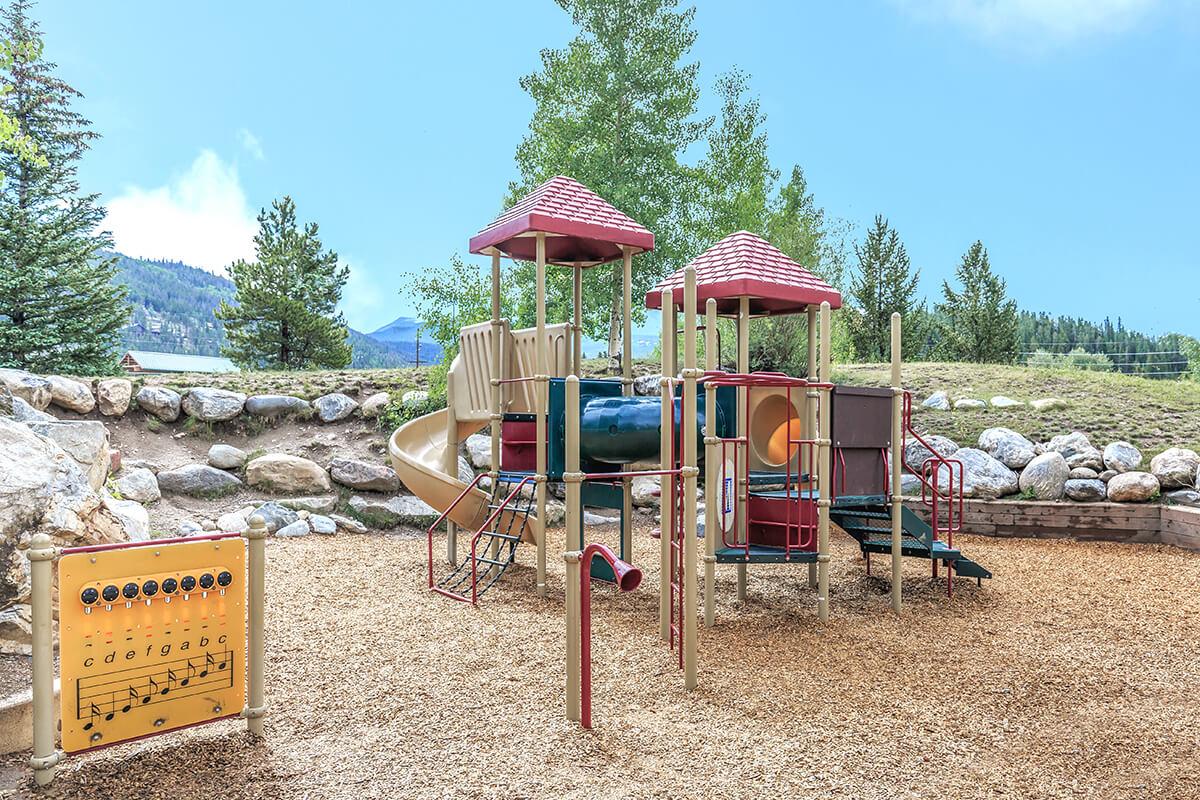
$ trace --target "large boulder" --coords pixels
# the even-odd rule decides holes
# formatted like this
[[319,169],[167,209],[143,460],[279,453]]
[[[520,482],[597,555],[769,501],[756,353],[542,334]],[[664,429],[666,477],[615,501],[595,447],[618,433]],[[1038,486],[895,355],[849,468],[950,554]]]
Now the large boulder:
[[329,471],[334,482],[361,491],[372,491],[393,493],[398,492],[401,486],[400,479],[390,465],[374,464],[348,458],[336,458],[331,461]]
[[1067,402],[1059,398],[1042,398],[1036,399],[1030,402],[1031,409],[1041,412],[1066,409],[1068,406]]
[[1064,493],[1065,485],[1069,478],[1070,469],[1065,458],[1059,453],[1053,451],[1034,457],[1019,475],[1019,487],[1022,492],[1038,500],[1060,500]]
[[951,456],[960,449],[958,444],[944,436],[934,434],[923,436],[929,447],[914,439],[908,441],[904,448],[903,457],[904,463],[909,469],[920,472],[926,460],[932,457],[934,451],[945,458]]
[[661,488],[659,478],[651,476],[639,476],[633,478],[631,482],[632,505],[639,507],[658,507],[660,503]]
[[1194,450],[1173,447],[1155,456],[1150,463],[1150,472],[1156,477],[1163,488],[1192,488],[1197,480],[1197,474],[1200,469],[1200,456]]
[[1067,498],[1079,502],[1092,502],[1101,501],[1106,498],[1106,487],[1104,482],[1098,479],[1069,479],[1064,486],[1064,493]]
[[1079,431],[1053,437],[1044,447],[1046,452],[1052,451],[1059,452],[1066,460],[1075,455],[1097,449],[1090,442],[1086,434]]
[[982,400],[971,398],[959,398],[954,403],[954,410],[981,410],[987,408],[987,403]]
[[1085,433],[1074,431],[1070,433],[1053,437],[1043,448],[1043,452],[1058,452],[1065,458],[1069,468],[1084,467],[1100,472],[1104,469],[1103,453],[1091,444]]
[[941,411],[951,411],[952,405],[947,391],[936,391],[928,397],[922,402],[922,406],[929,409]]
[[1034,444],[1022,435],[1010,429],[1002,427],[987,428],[980,434],[978,442],[978,449],[982,450],[1003,463],[1011,469],[1022,469],[1034,459],[1035,455]]
[[11,392],[12,396],[22,399],[39,411],[44,411],[49,405],[52,399],[52,392],[50,380],[19,369],[0,368],[0,385],[4,386]]
[[111,378],[98,381],[96,392],[97,402],[99,410],[102,415],[119,417],[125,414],[129,407],[132,396],[132,384],[129,380],[122,378]]
[[315,514],[308,517],[308,522],[313,532],[322,535],[332,535],[336,533],[337,528],[337,524],[331,517]]
[[423,529],[434,523],[440,515],[438,511],[414,496],[408,495],[399,495],[386,500],[371,499],[355,495],[350,498],[349,505],[350,509],[361,522],[372,528],[383,529],[405,525]]
[[183,411],[194,419],[203,422],[217,422],[230,420],[236,417],[242,412],[246,398],[244,394],[221,389],[202,387],[196,387],[188,390],[182,401]]
[[173,422],[180,418],[182,399],[179,393],[167,388],[146,386],[141,388],[136,396],[137,405],[143,410],[164,422]]
[[330,514],[337,506],[339,497],[335,494],[327,495],[303,497],[285,498],[277,501],[280,505],[296,511],[306,511],[312,514]]
[[1193,489],[1178,489],[1167,493],[1166,498],[1172,505],[1182,505],[1194,507],[1200,507],[1200,491]]
[[207,461],[210,466],[226,470],[235,470],[241,468],[246,462],[248,454],[241,449],[225,444],[213,444],[207,454]]
[[97,489],[105,483],[110,465],[109,435],[106,427],[102,422],[85,420],[72,421],[34,422],[26,423],[31,430],[39,435],[54,441],[76,461],[87,476],[92,489]]
[[145,468],[122,469],[119,477],[115,482],[115,488],[123,498],[141,503],[151,503],[160,499],[161,493],[155,473]]
[[278,493],[293,494],[310,494],[330,491],[332,487],[328,473],[320,465],[306,458],[285,454],[269,454],[255,459],[246,464],[246,482],[251,486]]
[[1096,470],[1085,467],[1076,467],[1071,469],[1069,477],[1072,480],[1087,480],[1098,479],[1099,475]]
[[132,500],[119,500],[109,497],[104,497],[103,504],[120,522],[128,540],[141,542],[150,540],[150,521],[148,511],[139,503]]
[[989,402],[993,408],[1003,408],[1022,407],[1026,404],[1022,402],[1002,395],[992,396]]
[[640,376],[633,379],[633,391],[636,396],[661,396],[661,374]]
[[390,401],[390,395],[386,392],[378,392],[373,394],[364,401],[361,406],[361,414],[364,419],[377,419]]
[[[983,451],[972,448],[962,448],[954,453],[953,458],[963,462],[963,497],[994,499],[1016,493],[1019,489],[1018,475],[1002,463]],[[949,467],[939,466],[937,472],[937,480],[940,491],[945,492],[949,490]],[[955,478],[957,481],[957,469],[955,469]]]
[[486,470],[491,470],[491,437],[483,434],[473,434],[464,441],[464,448],[471,466],[477,469]]
[[1142,453],[1134,445],[1123,441],[1116,441],[1107,445],[1103,451],[1103,458],[1104,468],[1118,473],[1134,471],[1140,467],[1143,459]]
[[53,441],[37,435],[26,426],[0,417],[0,606],[13,602],[26,602],[29,594],[29,565],[24,553],[34,533],[45,532],[52,537],[56,546],[65,547],[126,541],[127,535],[121,522],[103,503],[103,498],[91,488],[86,476],[74,459]]
[[180,468],[158,472],[157,478],[160,489],[163,493],[185,495],[203,498],[214,498],[235,492],[243,486],[242,481],[230,473],[207,465],[191,464]]
[[308,402],[299,397],[284,395],[268,395],[255,395],[246,399],[244,406],[246,413],[256,416],[271,418],[285,416],[307,414],[312,408]]
[[277,502],[272,501],[264,504],[253,510],[249,517],[258,516],[262,518],[269,533],[275,533],[278,529],[293,523],[299,519],[299,514],[294,510],[288,508]]
[[12,394],[6,386],[0,383],[0,416],[10,417],[18,422],[48,422],[57,421],[54,416],[37,409],[25,400]]
[[83,414],[89,413],[95,408],[96,402],[89,385],[79,381],[60,376],[48,376],[51,394],[51,402],[59,407]]
[[358,403],[343,393],[331,393],[320,397],[313,401],[317,416],[322,422],[329,423],[339,421],[348,417],[358,408]]
[[276,536],[288,538],[306,536],[310,534],[311,530],[307,520],[299,519],[294,522],[282,527],[275,531]]
[[1141,502],[1149,500],[1158,495],[1161,487],[1157,478],[1149,473],[1137,471],[1118,474],[1107,483],[1107,496],[1109,500],[1117,502]]

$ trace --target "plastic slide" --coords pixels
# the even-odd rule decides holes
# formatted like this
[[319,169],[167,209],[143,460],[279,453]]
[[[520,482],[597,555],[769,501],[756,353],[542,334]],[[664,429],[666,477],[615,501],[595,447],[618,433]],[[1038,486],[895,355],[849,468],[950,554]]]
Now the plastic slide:
[[[455,475],[447,474],[444,468],[447,443],[447,410],[443,409],[410,421],[395,431],[389,442],[389,456],[394,469],[405,486],[422,500],[440,512],[445,512],[468,486]],[[472,535],[487,521],[490,496],[476,487],[460,501],[450,513],[449,519]],[[459,441],[483,428],[482,422],[459,423]],[[534,541],[532,527],[527,515],[521,519],[523,541]],[[508,523],[508,519],[501,519],[502,526]]]

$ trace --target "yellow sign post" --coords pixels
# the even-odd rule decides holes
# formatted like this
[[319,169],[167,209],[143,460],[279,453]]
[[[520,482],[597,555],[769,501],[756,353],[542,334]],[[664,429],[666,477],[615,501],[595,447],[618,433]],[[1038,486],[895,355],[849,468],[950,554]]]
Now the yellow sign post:
[[[264,705],[262,697],[263,539],[266,532],[261,519],[255,518],[244,542],[235,534],[54,550],[46,537],[35,537],[30,549],[35,623],[34,660],[34,771],[38,784],[49,784],[61,755],[54,749],[52,701],[37,692],[39,681],[53,683],[52,653],[52,642],[48,623],[42,631],[35,620],[50,613],[50,565],[57,556],[58,572],[62,752],[75,753],[235,716],[247,717],[251,733],[260,734]],[[247,619],[251,646],[247,648]]]

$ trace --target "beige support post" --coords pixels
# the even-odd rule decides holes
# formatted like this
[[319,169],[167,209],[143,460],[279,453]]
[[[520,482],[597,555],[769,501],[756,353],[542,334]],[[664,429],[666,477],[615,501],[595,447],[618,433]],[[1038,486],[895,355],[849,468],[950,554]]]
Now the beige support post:
[[[622,395],[628,397],[633,397],[632,353],[632,249],[623,246],[623,301],[622,318],[623,322],[622,343]],[[633,510],[632,495],[632,478],[623,478],[622,483],[622,510],[621,557],[632,561]]]
[[[831,477],[831,390],[822,387],[819,391],[820,398],[819,419],[820,439],[818,473],[818,617],[823,622],[829,618],[829,531],[832,484]],[[831,342],[830,319],[830,304],[825,300],[820,307],[820,374],[823,382],[830,382],[830,350]]]
[[893,611],[900,614],[902,605],[902,515],[903,511],[901,483],[902,441],[902,403],[901,364],[902,355],[901,316],[898,312],[891,315],[891,380],[892,386],[891,469],[891,594]]
[[683,504],[684,526],[683,552],[684,570],[684,613],[680,621],[684,652],[685,687],[690,690],[697,687],[697,477],[697,383],[696,352],[697,317],[696,310],[696,269],[690,266],[685,269],[683,393],[681,415],[682,441],[682,469],[684,481],[684,500]]
[[[672,469],[672,436],[674,409],[670,378],[674,362],[673,352],[674,334],[676,326],[675,309],[671,290],[664,289],[661,296],[662,330],[662,378],[660,382],[661,404],[660,431],[660,468],[664,470]],[[671,601],[671,538],[674,527],[674,481],[671,476],[660,476],[660,596],[659,609],[660,635],[664,641],[669,641],[670,635]]]
[[563,554],[566,567],[565,584],[566,652],[566,693],[565,702],[567,719],[571,721],[579,721],[581,716],[580,703],[581,656],[580,651],[581,602],[580,591],[581,551],[568,551]]
[[53,570],[57,552],[50,537],[44,533],[38,533],[32,539],[26,552],[30,565],[31,579],[32,631],[32,689],[33,751],[29,763],[34,773],[35,784],[46,787],[53,779],[62,755],[56,748],[55,733],[57,719],[54,694],[54,651],[52,609]]
[[[735,541],[744,544],[748,537],[748,509],[747,505],[749,486],[741,477],[742,471],[748,469],[750,447],[746,445],[739,463],[739,474],[735,479],[736,503],[737,509],[736,520]],[[749,373],[749,345],[750,297],[740,297],[737,324],[737,372],[742,373]],[[748,388],[739,386],[737,408],[737,436],[748,440],[748,423],[746,407]],[[747,593],[747,565],[739,562],[736,567],[737,585],[737,600],[745,602]]]
[[[704,618],[706,628],[715,625],[715,557],[716,539],[721,535],[722,527],[720,520],[721,503],[720,490],[720,473],[722,466],[719,459],[718,434],[715,426],[716,386],[706,381],[705,388],[705,497],[706,515],[704,573]],[[717,304],[715,299],[709,298],[706,303],[705,316],[705,370],[714,371],[718,368],[717,319]]]
[[581,376],[582,364],[582,284],[583,268],[576,265],[573,269],[573,321],[572,325],[573,355],[571,373],[577,376]]
[[[817,308],[810,304],[806,306],[807,318],[807,349],[808,381],[813,382],[819,382],[817,343]],[[804,439],[819,439],[817,409],[819,396],[819,392],[810,388],[806,393],[806,406],[807,410]],[[808,564],[808,583],[810,588],[817,589],[817,564],[813,562]]]
[[[458,438],[454,382],[448,374],[446,383],[447,421],[447,441],[443,456],[443,469],[447,475],[458,477]],[[457,567],[457,526],[447,518],[446,523],[447,534],[446,547],[446,557],[449,564]]]
[[266,713],[264,690],[265,640],[265,540],[268,534],[265,520],[257,514],[250,517],[248,530],[242,535],[247,539],[248,559],[248,587],[247,595],[248,617],[248,687],[246,705],[241,715],[246,718],[249,732],[255,736],[263,736],[263,718]]
[[548,371],[545,335],[546,315],[546,261],[545,234],[540,232],[536,234],[536,329],[535,352],[536,372],[535,379],[536,449],[536,488],[535,492],[536,514],[534,525],[537,552],[536,575],[536,590],[539,597],[547,594],[546,578],[546,537],[545,533],[547,461],[547,405]]
[[566,566],[567,678],[567,719],[574,721],[580,720],[580,634],[581,612],[580,580],[582,541],[582,516],[580,458],[579,448],[580,434],[580,389],[578,377],[573,375],[566,379],[565,406],[565,468],[563,477],[566,495],[566,552],[564,556]]
[[570,375],[565,381],[565,468],[563,478],[565,486],[565,522],[566,528],[565,541],[567,550],[583,550],[581,522],[582,518],[580,458],[580,392],[579,377]]
[[[492,482],[492,493],[497,492],[500,469],[502,435],[502,352],[501,293],[500,285],[501,277],[500,251],[493,251],[491,269],[491,353],[490,414],[490,466],[489,475]],[[500,540],[493,537],[489,555],[492,561],[498,561],[500,553]],[[489,565],[489,572],[497,568],[493,565]],[[454,472],[449,474],[457,475],[457,463]]]

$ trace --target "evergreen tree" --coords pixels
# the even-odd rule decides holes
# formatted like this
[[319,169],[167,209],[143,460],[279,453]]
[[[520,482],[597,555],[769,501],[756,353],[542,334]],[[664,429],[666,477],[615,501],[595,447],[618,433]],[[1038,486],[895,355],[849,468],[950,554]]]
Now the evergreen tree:
[[943,282],[944,303],[938,307],[945,319],[942,335],[942,342],[946,355],[952,359],[980,363],[1010,363],[1015,360],[1018,349],[1018,316],[1016,302],[1006,297],[1006,282],[992,271],[987,252],[981,241],[976,241],[964,255],[955,275],[963,290],[956,292],[948,282]]
[[286,196],[258,215],[260,229],[254,240],[257,258],[254,262],[238,261],[228,268],[236,289],[234,304],[223,301],[214,315],[224,323],[228,343],[221,352],[242,367],[265,369],[335,369],[345,367],[351,360],[351,349],[347,341],[348,331],[341,314],[334,312],[350,270],[339,263],[337,253],[322,249],[316,222],[298,227],[293,199]]
[[896,311],[906,318],[906,342],[921,343],[920,319],[924,308],[915,300],[919,271],[912,268],[904,246],[897,233],[882,215],[877,215],[863,245],[854,245],[859,267],[851,282],[849,294],[855,317],[850,333],[856,355],[862,360],[875,362],[888,360],[890,356],[890,317]]
[[[536,105],[529,132],[515,154],[521,178],[510,186],[506,206],[558,173],[575,178],[656,234],[655,250],[633,259],[633,297],[642,297],[661,276],[682,266],[695,251],[686,233],[698,193],[696,172],[680,163],[685,150],[704,136],[709,122],[696,119],[698,64],[683,62],[695,41],[694,9],[678,10],[676,0],[556,0],[580,30],[565,49],[542,51],[542,69],[520,80]],[[622,272],[620,264],[585,271],[583,321],[586,336],[607,339],[610,362],[619,356]],[[568,319],[571,300],[571,270],[548,270],[548,308],[555,318]],[[523,298],[533,296],[534,268],[528,264],[518,264],[511,274]],[[518,324],[531,324],[533,313],[530,303],[518,307]],[[642,318],[641,303],[634,303],[634,314]]]
[[18,140],[0,148],[0,277],[0,364],[42,372],[99,373],[114,370],[121,331],[130,314],[124,288],[113,284],[117,261],[100,252],[111,244],[107,234],[95,232],[105,215],[95,194],[81,194],[76,175],[78,163],[97,134],[89,129],[90,123],[71,108],[81,94],[55,75],[56,65],[43,59],[39,25],[29,17],[29,0],[14,0],[0,15],[0,36],[9,43],[5,68],[0,71],[0,110],[19,133]]

